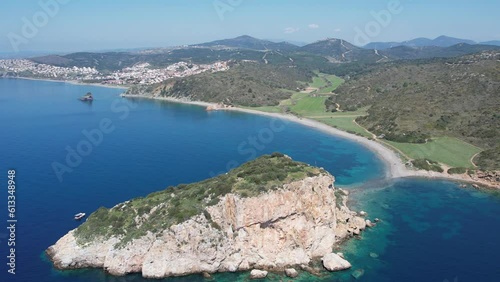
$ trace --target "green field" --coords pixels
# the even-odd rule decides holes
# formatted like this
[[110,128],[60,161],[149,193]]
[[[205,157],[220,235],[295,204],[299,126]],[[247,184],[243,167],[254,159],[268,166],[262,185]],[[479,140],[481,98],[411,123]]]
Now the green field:
[[316,76],[318,77],[313,77],[313,82],[308,86],[312,87],[317,88],[322,88],[327,86],[327,82],[326,81],[323,77],[324,76]]
[[320,93],[331,93],[344,82],[344,80],[334,75],[325,75],[324,78],[325,79],[328,81],[329,86],[325,88],[321,89],[320,88]]
[[352,117],[352,119],[356,119],[355,118],[360,116],[364,116],[368,114],[367,111],[369,107],[363,107],[355,111],[335,112],[321,112],[317,111],[309,115],[307,115],[307,117],[314,118],[321,118],[340,117]]
[[309,84],[309,87],[318,88],[317,93],[326,94],[330,94],[339,86],[344,82],[344,80],[334,75],[329,75],[321,73],[317,73],[316,72],[317,76],[313,77],[313,82]]
[[[326,110],[325,102],[328,96],[314,96],[314,94],[296,93],[291,97],[290,103],[286,100],[281,103],[281,105],[291,105],[291,111],[299,115],[308,117],[328,115],[328,116],[333,113],[327,113]],[[317,88],[319,89],[313,93],[322,94],[329,94],[333,91],[340,85],[344,82],[344,80],[334,75],[329,75],[321,73],[316,73],[319,76],[313,77],[313,82],[308,86],[311,87]]]
[[253,107],[247,107],[241,106],[241,108],[255,110],[264,112],[275,113],[281,113],[282,111],[281,107],[279,106],[271,106]]
[[295,113],[303,116],[307,116],[321,114],[326,114],[326,110],[325,101],[327,97],[317,97],[307,96],[295,102],[295,105],[291,106],[291,110]]
[[342,130],[351,133],[363,136],[368,138],[372,137],[372,135],[366,131],[360,126],[353,122],[354,118],[355,117],[331,117],[329,118],[315,118],[315,120],[317,120],[321,122],[331,126]]
[[451,167],[462,167],[473,168],[473,165],[470,160],[475,154],[483,151],[477,147],[453,137],[440,137],[438,138],[433,138],[432,141],[425,144],[400,143],[388,141],[383,141],[389,144],[400,150],[409,157],[414,159],[425,158],[445,164]]

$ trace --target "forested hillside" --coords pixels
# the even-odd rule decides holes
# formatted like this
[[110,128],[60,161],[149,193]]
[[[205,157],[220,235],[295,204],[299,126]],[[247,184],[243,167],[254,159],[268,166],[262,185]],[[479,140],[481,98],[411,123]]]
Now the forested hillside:
[[134,87],[129,90],[129,94],[154,93],[164,96],[180,98],[188,98],[196,101],[217,102],[245,106],[255,106],[276,105],[282,100],[289,98],[297,88],[304,86],[298,81],[309,81],[313,73],[296,68],[283,67],[251,62],[234,64],[228,71],[213,73],[204,73],[188,77],[168,80],[163,83],[147,87]]
[[394,141],[420,143],[425,142],[431,136],[454,136],[487,150],[475,160],[477,164],[485,168],[498,168],[499,163],[500,117],[500,53],[492,51],[451,59],[440,59],[392,62],[369,67],[337,89],[336,94],[326,101],[326,105],[329,110],[334,110],[337,102],[342,110],[352,111],[369,105],[368,116],[358,118],[357,122],[378,135],[385,134],[385,138]]

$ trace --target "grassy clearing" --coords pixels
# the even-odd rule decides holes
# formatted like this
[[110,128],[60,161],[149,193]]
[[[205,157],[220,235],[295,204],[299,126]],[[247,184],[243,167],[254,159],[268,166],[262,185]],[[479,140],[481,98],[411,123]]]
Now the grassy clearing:
[[246,109],[261,111],[263,112],[276,113],[282,113],[282,108],[279,106],[264,106],[260,107],[240,107]]
[[360,126],[353,122],[354,118],[352,117],[332,117],[328,118],[315,118],[315,120],[317,120],[328,125],[342,130],[347,132],[365,137],[370,138],[372,137],[372,135],[366,131]]
[[317,77],[313,77],[313,82],[308,86],[312,87],[317,88],[322,88],[327,86],[327,81],[325,80],[323,75],[321,75]]
[[295,113],[303,116],[307,116],[320,114],[324,114],[326,113],[326,109],[325,104],[326,97],[315,97],[309,96],[300,99],[291,107],[291,111]]
[[293,113],[308,118],[314,119],[336,128],[355,134],[369,138],[373,136],[352,120],[359,116],[363,116],[367,114],[368,107],[358,109],[357,111],[349,112],[327,112],[326,109],[325,102],[328,96],[321,96],[321,93],[329,94],[345,81],[344,80],[333,75],[329,75],[318,73],[318,76],[313,78],[313,83],[308,86],[318,88],[316,95],[307,93],[294,93],[291,98],[281,101],[280,106],[270,107],[265,107],[251,108],[253,109],[268,112],[282,112],[286,106]]
[[344,82],[344,80],[334,75],[330,75],[321,73],[317,73],[317,77],[313,77],[313,82],[309,84],[309,87],[318,88],[318,89],[317,93],[324,94],[330,94],[339,86]]
[[[290,98],[281,101],[278,106],[246,107],[242,107],[244,108],[273,113],[282,113],[288,110],[297,115],[313,118],[317,116],[326,117],[334,116],[339,113],[330,113],[326,112],[325,100],[329,97],[320,95],[331,94],[344,80],[334,75],[329,75],[321,73],[316,73],[319,76],[313,77],[313,82],[308,86],[310,87],[319,88],[314,94],[299,92],[294,92]],[[341,113],[349,116],[366,114],[362,109],[358,112]],[[291,90],[286,90],[291,92]]]
[[338,77],[334,75],[326,75],[325,74],[324,79],[326,79],[329,85],[329,86],[326,87],[322,89],[320,89],[320,93],[331,93],[339,87],[344,81],[343,79]]
[[383,141],[402,151],[406,155],[414,159],[427,159],[445,164],[452,167],[458,167],[473,168],[473,165],[470,160],[473,156],[483,150],[477,147],[456,138],[450,137],[441,137],[437,138],[433,138],[431,142],[423,144],[400,143],[389,141]]
[[293,94],[291,98],[281,101],[279,106],[263,107],[249,107],[247,108],[266,112],[281,113],[287,106],[292,113],[308,118],[314,119],[336,128],[346,131],[350,133],[370,138],[373,136],[364,129],[353,121],[356,117],[363,116],[367,114],[368,107],[361,108],[356,111],[350,112],[326,112],[325,100],[329,97],[326,95],[321,96],[321,93],[325,94],[329,94],[345,81],[337,76],[318,73],[318,76],[313,78],[313,82],[308,86],[318,88],[317,94],[301,93],[297,92]]
[[337,112],[333,112],[311,113],[308,117],[312,118],[316,118],[345,117],[350,117],[353,119],[357,118],[355,117],[363,116],[367,115],[367,111],[369,107],[363,107],[355,111]]

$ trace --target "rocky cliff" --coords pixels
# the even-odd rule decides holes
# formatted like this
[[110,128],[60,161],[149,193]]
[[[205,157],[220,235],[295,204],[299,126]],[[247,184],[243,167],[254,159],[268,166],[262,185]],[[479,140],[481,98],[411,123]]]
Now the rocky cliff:
[[[196,273],[209,273],[258,269],[281,271],[288,267],[308,264],[332,252],[332,247],[348,236],[359,233],[366,225],[365,220],[346,208],[347,192],[333,187],[334,177],[323,170],[292,161],[284,155],[268,156],[259,159],[226,174],[236,178],[233,188],[218,196],[216,201],[209,199],[199,212],[185,220],[171,225],[161,231],[151,227],[148,220],[160,220],[154,214],[169,210],[172,200],[162,200],[141,216],[134,215],[135,228],[147,228],[142,234],[131,239],[127,235],[133,228],[126,224],[123,232],[112,233],[99,231],[102,227],[93,222],[94,213],[80,228],[95,227],[95,236],[85,237],[82,230],[72,230],[46,251],[57,269],[102,268],[114,275],[141,272],[144,277],[158,278]],[[269,178],[267,172],[260,175],[256,167],[268,165],[281,168],[272,173],[280,178],[280,172],[288,172],[279,182],[271,178],[265,182],[252,178],[256,174],[261,178]],[[116,216],[128,206],[137,205],[133,200],[108,210],[106,215]],[[256,192],[242,190],[252,181],[258,181],[260,189]],[[179,197],[174,193],[169,193],[168,198]],[[206,180],[202,186],[211,187]],[[182,186],[187,191],[194,188]],[[159,196],[153,194],[143,199]],[[250,170],[255,174],[244,174]],[[263,167],[268,172],[273,169]],[[166,214],[165,221],[170,221]]]

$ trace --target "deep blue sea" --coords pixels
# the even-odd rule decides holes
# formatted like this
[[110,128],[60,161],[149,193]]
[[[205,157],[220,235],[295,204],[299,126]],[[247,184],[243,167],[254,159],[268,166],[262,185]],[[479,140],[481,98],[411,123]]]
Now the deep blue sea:
[[[336,177],[336,185],[352,189],[351,206],[369,212],[369,217],[382,219],[377,227],[364,232],[361,239],[353,239],[341,248],[353,265],[351,270],[319,277],[303,274],[296,281],[353,281],[351,274],[355,271],[364,273],[358,281],[500,281],[500,197],[497,193],[460,188],[454,182],[408,179],[389,183],[383,180],[385,173],[383,164],[374,153],[355,143],[296,124],[260,116],[230,112],[207,112],[202,107],[147,100],[129,100],[118,97],[123,90],[52,82],[11,79],[0,79],[0,186],[2,190],[0,200],[0,281],[38,281],[42,282],[91,281],[147,281],[138,275],[112,277],[99,270],[55,271],[44,255],[44,250],[78,224],[73,218],[74,213],[83,212],[89,214],[101,206],[110,207],[120,202],[174,185],[202,180],[221,173],[257,156],[277,151],[287,154],[294,159],[325,168]],[[8,274],[8,249],[7,172],[16,169],[16,226],[15,233],[16,275]],[[248,273],[216,274],[211,281],[247,281]],[[94,94],[95,100],[91,105],[77,99],[89,91]],[[203,281],[200,275],[165,280],[160,281]],[[271,275],[270,280],[278,281],[284,277]]]

